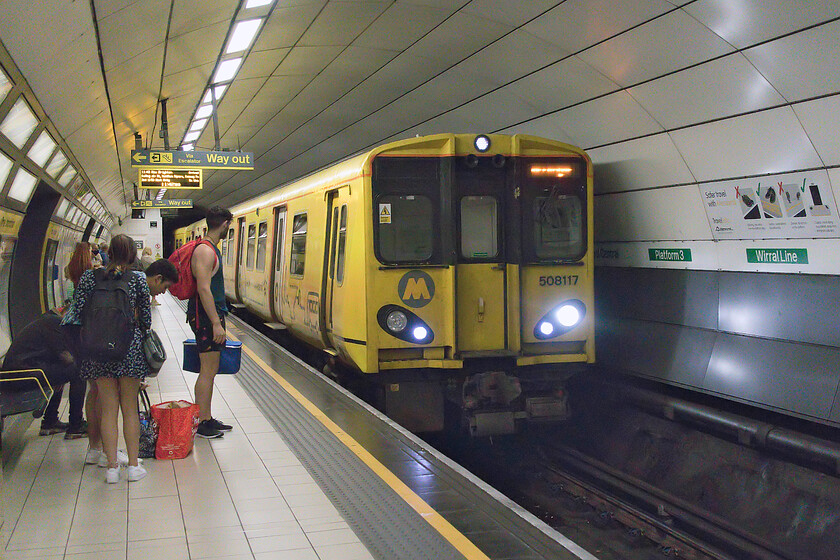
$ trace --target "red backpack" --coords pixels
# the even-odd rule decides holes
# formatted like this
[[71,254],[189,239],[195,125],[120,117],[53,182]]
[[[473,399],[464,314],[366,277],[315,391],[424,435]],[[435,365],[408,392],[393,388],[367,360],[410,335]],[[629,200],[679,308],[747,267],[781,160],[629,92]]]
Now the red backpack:
[[202,239],[198,239],[187,243],[172,253],[168,260],[173,263],[179,275],[179,279],[177,283],[171,285],[169,291],[172,295],[182,300],[189,300],[196,292],[197,288],[196,281],[191,269],[191,261],[194,251],[199,244],[205,243],[212,247],[214,247],[210,241]]

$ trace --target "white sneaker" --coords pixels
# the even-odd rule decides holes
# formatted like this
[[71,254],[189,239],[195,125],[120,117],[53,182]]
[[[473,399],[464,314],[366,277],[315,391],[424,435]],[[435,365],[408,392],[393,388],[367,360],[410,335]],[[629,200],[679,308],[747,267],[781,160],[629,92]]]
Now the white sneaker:
[[114,484],[119,482],[120,470],[119,466],[115,468],[108,468],[106,471],[106,483],[110,484]]
[[[105,456],[100,449],[89,448],[86,454],[85,460],[85,464],[91,465],[98,464],[100,459],[100,455]],[[104,466],[107,466],[107,458],[106,463]]]
[[[122,466],[126,466],[128,463],[128,456],[123,450],[117,449],[117,459],[118,465]],[[108,468],[108,461],[106,453],[100,451],[100,455],[97,463],[100,468]]]
[[139,481],[146,476],[147,472],[142,465],[138,464],[138,466],[127,466],[127,480],[131,482]]

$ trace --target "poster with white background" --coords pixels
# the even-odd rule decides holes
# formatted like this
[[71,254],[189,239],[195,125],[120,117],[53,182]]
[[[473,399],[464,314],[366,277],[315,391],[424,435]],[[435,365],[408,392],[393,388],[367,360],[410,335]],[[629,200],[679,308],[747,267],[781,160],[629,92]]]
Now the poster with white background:
[[816,171],[721,182],[700,184],[699,189],[712,233],[715,240],[757,239],[799,239],[840,237],[840,218],[828,174],[824,171]]

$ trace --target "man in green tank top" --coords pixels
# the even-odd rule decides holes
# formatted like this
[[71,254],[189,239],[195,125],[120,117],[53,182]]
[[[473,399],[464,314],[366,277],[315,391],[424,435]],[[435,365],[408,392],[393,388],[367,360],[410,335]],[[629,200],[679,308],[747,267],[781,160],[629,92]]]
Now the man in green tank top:
[[199,424],[196,435],[206,438],[222,437],[224,431],[230,431],[233,427],[213,418],[211,412],[211,407],[214,379],[219,369],[220,351],[226,341],[225,323],[224,318],[227,312],[224,286],[223,265],[218,245],[222,237],[226,235],[233,218],[230,210],[216,206],[209,210],[206,216],[207,230],[204,240],[210,243],[200,243],[193,252],[191,264],[193,274],[196,280],[196,295],[188,301],[187,321],[195,334],[200,361],[200,371],[195,386],[195,396],[199,409]]

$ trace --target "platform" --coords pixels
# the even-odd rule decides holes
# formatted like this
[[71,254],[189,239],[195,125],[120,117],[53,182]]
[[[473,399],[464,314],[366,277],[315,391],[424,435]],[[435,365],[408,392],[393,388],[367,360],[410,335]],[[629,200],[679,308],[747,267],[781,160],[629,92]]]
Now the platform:
[[[194,452],[187,459],[172,461],[145,460],[148,477],[136,483],[104,484],[104,470],[84,464],[87,439],[65,441],[61,435],[38,437],[38,421],[31,424],[22,453],[5,466],[5,523],[3,527],[4,558],[127,560],[157,558],[178,560],[202,558],[316,560],[505,558],[509,560],[595,558],[377,412],[234,318],[228,324],[229,336],[243,341],[243,368],[237,376],[217,376],[212,414],[235,428],[218,440],[196,439]],[[177,300],[165,295],[153,313],[154,327],[168,345],[170,359],[148,389],[152,402],[180,399],[191,400],[195,374],[181,371],[181,341],[192,335]]]

